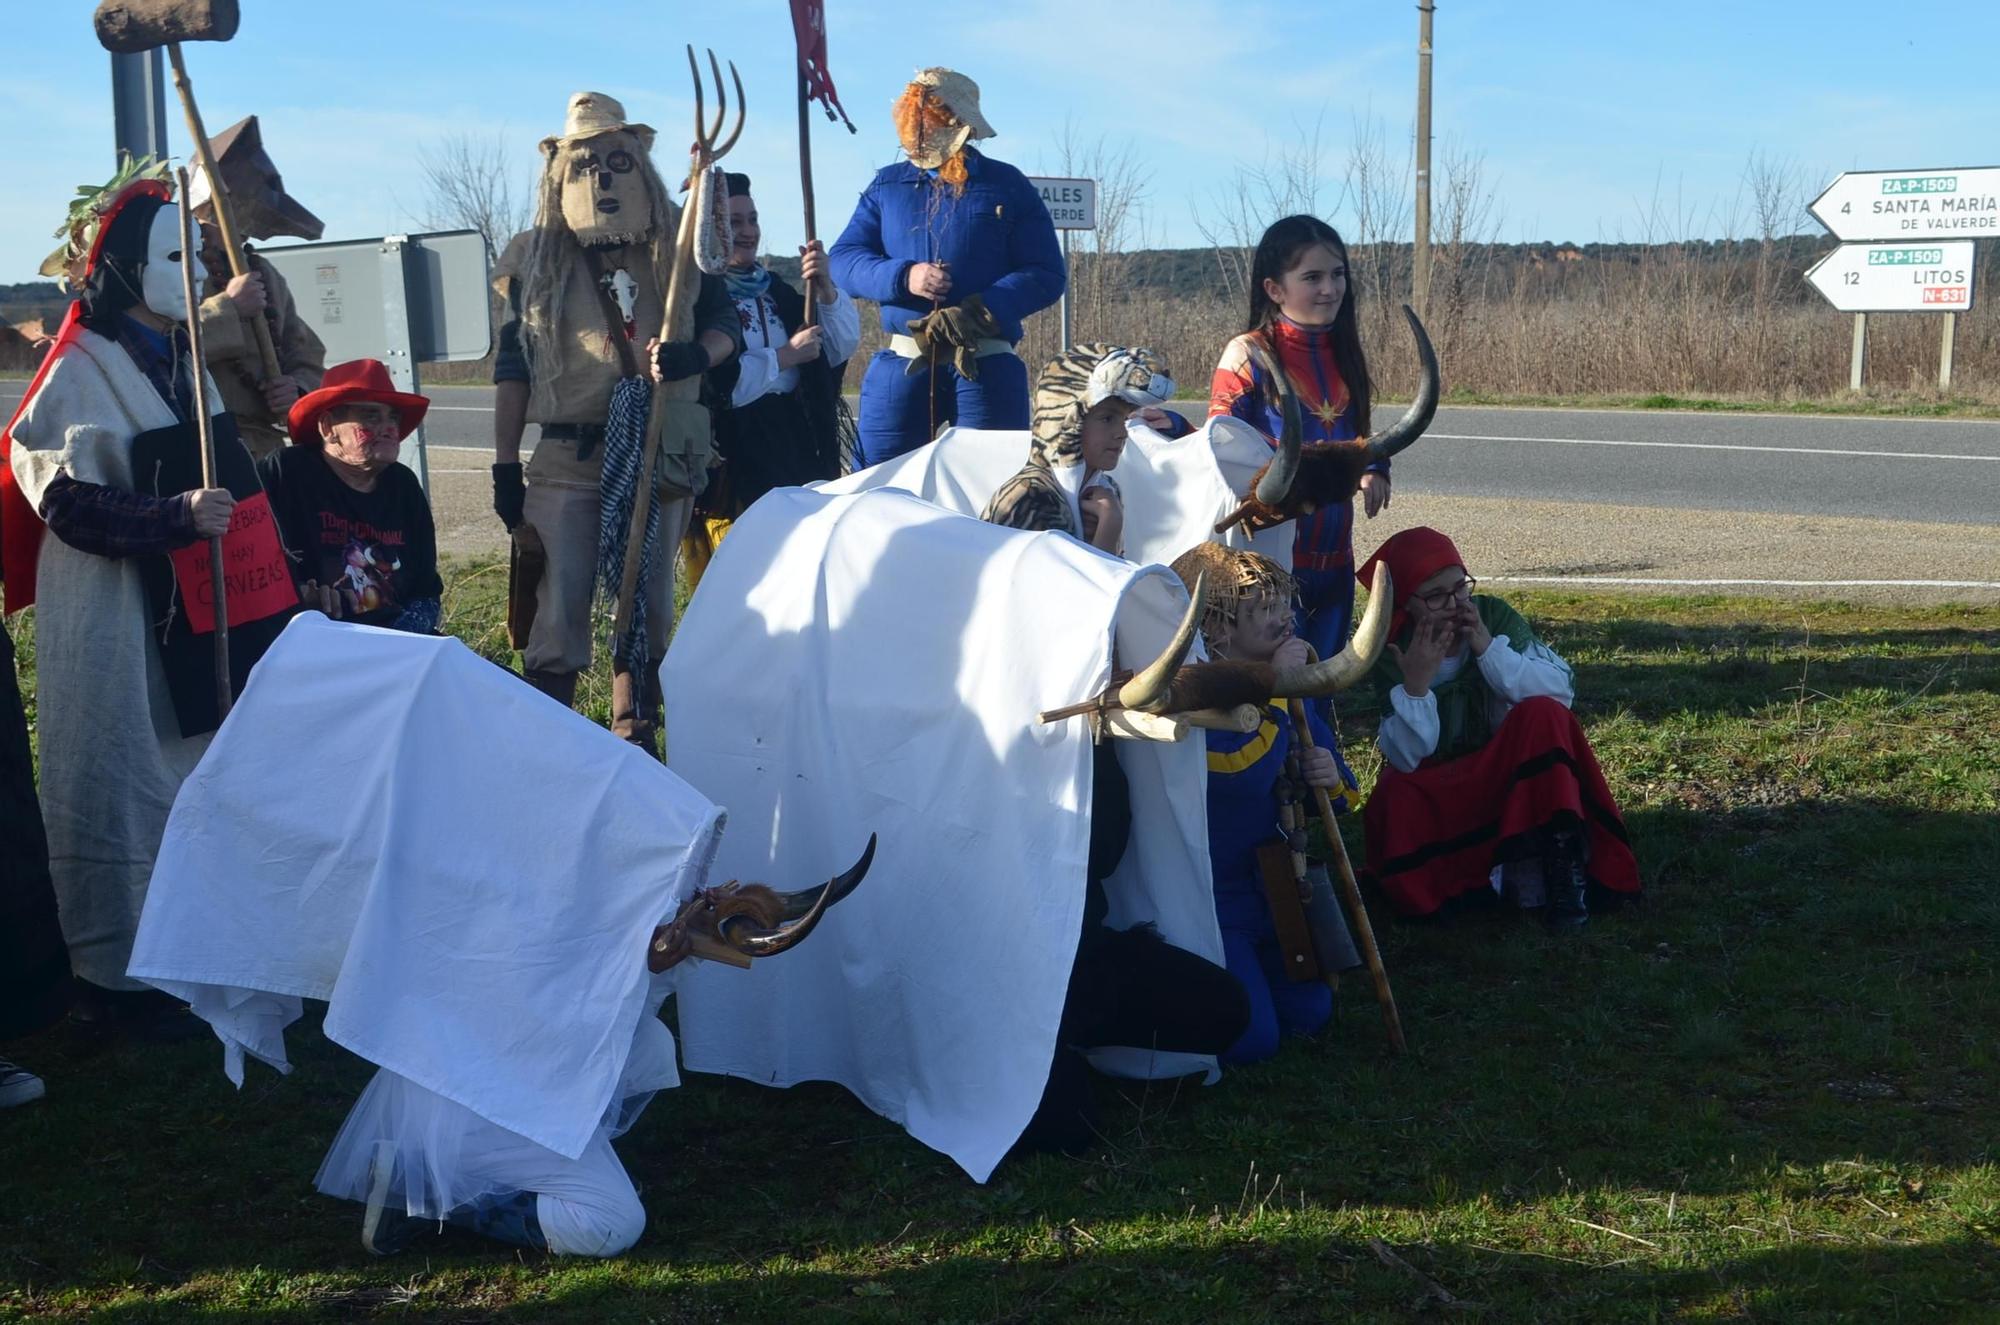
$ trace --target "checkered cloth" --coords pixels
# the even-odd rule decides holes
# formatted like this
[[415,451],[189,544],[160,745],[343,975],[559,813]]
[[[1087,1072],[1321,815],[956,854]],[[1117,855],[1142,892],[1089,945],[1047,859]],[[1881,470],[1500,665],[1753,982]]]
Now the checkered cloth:
[[[639,491],[646,429],[650,414],[652,385],[642,377],[622,378],[613,390],[604,435],[604,449],[600,490],[600,529],[597,561],[601,591],[615,605],[620,589],[635,497]],[[647,624],[648,587],[660,557],[660,503],[653,483],[643,484],[649,503],[636,589],[626,637],[610,641],[614,656],[624,658],[634,675],[645,675],[649,666]]]

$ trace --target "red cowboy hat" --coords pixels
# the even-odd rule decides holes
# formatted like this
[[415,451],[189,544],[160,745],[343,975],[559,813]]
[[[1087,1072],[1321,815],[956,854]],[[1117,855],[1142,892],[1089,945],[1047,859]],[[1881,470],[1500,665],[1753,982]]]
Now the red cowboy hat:
[[338,405],[358,403],[383,403],[395,407],[404,437],[420,426],[430,403],[426,396],[397,391],[384,364],[374,359],[361,359],[333,366],[325,371],[321,387],[299,398],[290,409],[288,417],[289,434],[297,445],[318,445],[317,424],[322,413]]

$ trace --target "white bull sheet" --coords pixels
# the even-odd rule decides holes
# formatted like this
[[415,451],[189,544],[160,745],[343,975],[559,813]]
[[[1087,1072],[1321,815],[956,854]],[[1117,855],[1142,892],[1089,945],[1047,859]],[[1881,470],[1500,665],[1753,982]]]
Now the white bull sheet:
[[[776,1085],[833,1080],[983,1181],[1031,1119],[1045,1082],[1082,922],[1092,784],[1092,746],[1083,720],[1041,726],[1037,713],[1094,695],[1107,682],[1114,656],[1151,659],[1164,646],[1188,600],[1174,576],[1103,555],[1064,535],[1008,531],[893,491],[837,495],[786,488],[765,496],[735,524],[706,573],[663,664],[671,766],[730,811],[733,828],[718,858],[718,875],[799,887],[847,866],[872,830],[880,839],[871,873],[803,945],[746,973],[699,968],[682,977],[680,1021],[686,1066]],[[1221,962],[1206,848],[1204,743],[1195,739],[1173,744],[1119,743],[1133,795],[1132,847],[1107,886],[1114,926],[1153,920],[1170,942]],[[1209,1060],[1121,1051],[1135,1074],[1164,1075],[1213,1068]]]
[[188,1000],[224,1040],[226,1069],[240,1085],[244,1052],[288,1071],[283,1034],[305,998],[326,999],[328,1038],[509,1130],[573,1159],[595,1133],[623,1069],[647,996],[646,947],[652,929],[704,880],[722,828],[723,812],[650,758],[453,641],[334,623],[315,613],[298,616],[262,661],[174,805],[146,902],[129,974]]
[[[1271,460],[1272,448],[1260,432],[1238,419],[1218,416],[1184,438],[1169,439],[1136,421],[1128,427],[1128,442],[1114,475],[1123,496],[1125,556],[1140,564],[1156,562],[1167,566],[1186,549],[1206,540],[1251,547],[1289,568],[1293,533],[1289,522],[1247,540],[1240,524],[1218,537],[1213,526],[1235,507],[1259,468]],[[952,428],[930,444],[866,470],[815,486],[834,494],[896,487],[963,515],[980,516],[992,494],[1027,461],[1029,433]]]

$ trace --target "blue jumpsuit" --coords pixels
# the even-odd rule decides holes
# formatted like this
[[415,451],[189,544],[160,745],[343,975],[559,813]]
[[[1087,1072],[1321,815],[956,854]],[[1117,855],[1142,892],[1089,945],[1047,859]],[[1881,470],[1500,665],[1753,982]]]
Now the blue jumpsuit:
[[[1292,981],[1285,972],[1256,854],[1258,845],[1282,837],[1274,789],[1293,741],[1290,719],[1277,704],[1265,707],[1260,726],[1254,734],[1208,731],[1208,829],[1215,902],[1228,967],[1248,995],[1251,1013],[1248,1029],[1222,1056],[1224,1063],[1241,1064],[1266,1059],[1276,1054],[1282,1034],[1313,1034],[1326,1024],[1332,1013],[1332,992],[1322,981]],[[1316,745],[1332,749],[1332,738],[1309,705],[1308,718]]]
[[[931,302],[909,293],[909,270],[919,262],[949,263],[952,306],[977,293],[999,324],[1001,338],[1018,344],[1024,318],[1057,302],[1067,277],[1055,230],[1037,191],[1018,169],[966,148],[967,184],[957,197],[934,173],[902,160],[881,170],[862,194],[846,228],[828,253],[833,282],[854,297],[878,302],[884,331],[905,334],[910,321],[931,312]],[[937,425],[1026,430],[1031,420],[1026,366],[1012,353],[981,358],[976,382],[962,378],[948,361],[910,374],[910,361],[885,348],[871,359],[861,385],[858,464],[869,467],[929,443]]]

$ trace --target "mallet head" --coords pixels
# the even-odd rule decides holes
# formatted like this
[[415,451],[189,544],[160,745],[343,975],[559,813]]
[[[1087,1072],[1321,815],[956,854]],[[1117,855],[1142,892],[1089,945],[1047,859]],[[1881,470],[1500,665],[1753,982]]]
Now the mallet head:
[[101,0],[94,14],[94,28],[103,47],[116,54],[139,53],[162,46],[193,41],[229,41],[235,34],[240,22],[239,0]]

